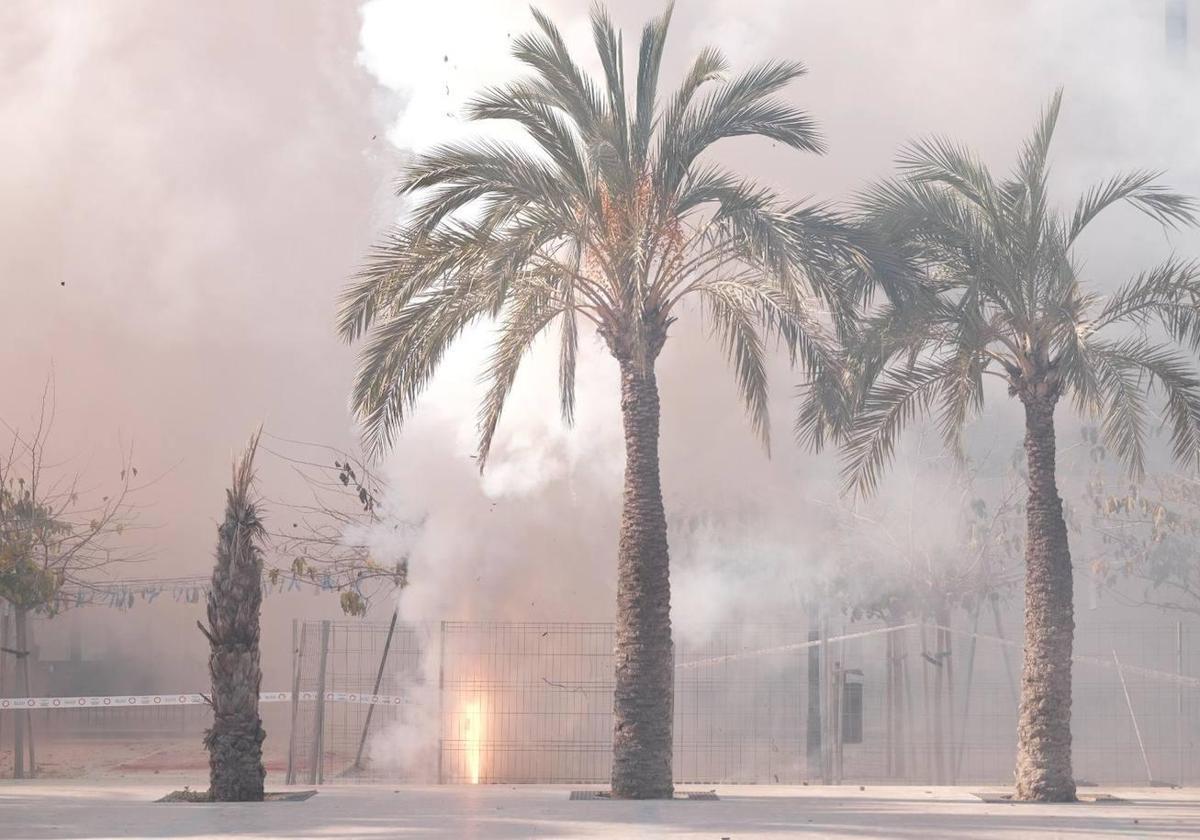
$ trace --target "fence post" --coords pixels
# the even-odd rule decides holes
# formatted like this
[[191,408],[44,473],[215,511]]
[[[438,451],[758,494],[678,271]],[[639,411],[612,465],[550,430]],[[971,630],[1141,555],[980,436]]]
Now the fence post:
[[885,675],[884,690],[885,753],[886,757],[886,776],[890,779],[895,777],[894,702],[893,686],[894,676],[894,633],[889,631],[884,637]]
[[[393,611],[374,685],[373,696],[378,696],[398,617],[398,606]],[[372,702],[368,707],[353,767],[356,770],[362,770],[361,762],[375,706]]]
[[444,678],[446,627],[446,623],[443,619],[440,623],[439,661],[438,696],[438,720],[439,724],[438,741],[437,772],[437,781],[439,785],[444,783],[443,757],[444,747]]
[[943,705],[945,663],[943,658],[944,642],[944,633],[940,620],[934,629],[933,638],[934,649],[933,653],[934,677],[932,714],[934,723],[933,731],[934,765],[934,784],[945,784],[944,765],[944,725],[945,719]]
[[[7,602],[0,600],[0,648],[9,648],[9,619]],[[5,677],[7,669],[8,656],[7,652],[0,650],[0,697],[7,697],[5,690]],[[0,714],[0,738],[2,738],[3,722],[9,716]]]
[[821,692],[821,652],[819,644],[820,634],[817,629],[810,629],[808,633],[809,646],[807,650],[807,708],[806,731],[806,761],[808,778],[815,778],[820,772],[822,749]]
[[931,784],[936,783],[934,758],[930,750],[930,745],[933,741],[934,719],[933,705],[931,699],[929,666],[930,660],[927,633],[927,626],[923,613],[920,628],[920,646],[921,659],[923,723],[923,757],[926,783]]
[[[1182,678],[1177,684],[1177,698],[1176,741],[1179,767],[1178,776],[1178,784],[1182,786],[1187,783],[1185,768],[1184,727],[1184,699]],[[1184,631],[1182,622],[1178,620],[1176,630],[1176,664],[1177,676],[1182,677],[1184,672],[1183,645],[1183,639]]]
[[839,660],[832,663],[832,679],[830,683],[830,702],[828,712],[831,738],[830,748],[831,778],[832,784],[839,785],[842,781],[842,698],[845,681],[845,671],[843,661]]
[[1153,786],[1155,782],[1148,756],[1133,707],[1131,699],[1124,676],[1121,664],[1114,648],[1112,653],[1130,717],[1147,776],[1147,783]]
[[310,756],[309,779],[311,784],[323,784],[323,736],[328,652],[331,623],[324,619],[321,623],[321,636],[318,671],[315,720],[312,747]]
[[295,756],[302,657],[303,653],[304,627],[300,625],[297,619],[293,619],[292,626],[292,647],[293,669],[288,755],[286,778],[286,783],[290,785],[295,782]]
[[821,638],[820,642],[822,662],[823,702],[822,729],[822,783],[828,786],[831,782],[833,741],[831,732],[833,724],[832,719],[832,658],[830,654],[828,639],[828,620],[822,619],[820,627]]
[[968,728],[970,724],[970,712],[974,669],[978,639],[979,619],[982,600],[975,603],[973,614],[972,625],[968,658],[963,710],[959,729],[958,742],[953,767],[953,777],[956,781],[961,773]]
[[902,643],[902,651],[900,660],[903,689],[902,697],[903,713],[901,719],[901,774],[909,783],[917,771],[915,705],[913,700],[911,672],[907,653],[908,641],[908,631],[904,631],[904,635],[898,640]]
[[1002,643],[1000,646],[1004,662],[1005,671],[1010,691],[1015,716],[1019,714],[1019,696],[1010,659],[1008,645],[1003,643],[1007,640],[1002,624],[998,602],[998,598],[989,597],[996,632]]

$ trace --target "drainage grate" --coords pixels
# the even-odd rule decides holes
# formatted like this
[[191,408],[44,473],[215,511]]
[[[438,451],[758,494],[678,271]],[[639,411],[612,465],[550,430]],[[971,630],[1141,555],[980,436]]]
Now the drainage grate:
[[[971,794],[986,803],[997,804],[1031,804],[1035,805],[1041,803],[1027,802],[1014,799],[1014,794],[1006,792],[993,792],[975,792]],[[1087,793],[1079,792],[1077,796],[1077,803],[1082,804],[1116,803],[1125,801],[1110,794],[1102,793]]]
[[[207,791],[196,791],[185,788],[181,791],[175,791],[155,801],[161,803],[203,803],[207,804],[212,802]],[[317,794],[317,790],[302,790],[298,791],[265,792],[263,802],[303,802]]]
[[569,799],[573,801],[578,800],[588,800],[609,799],[610,795],[608,791],[587,790],[577,790],[570,793]]
[[[569,799],[573,801],[582,800],[608,800],[612,798],[610,792],[605,790],[577,790],[570,793]],[[717,801],[718,797],[715,791],[700,791],[698,792],[676,792],[674,796],[675,801]]]

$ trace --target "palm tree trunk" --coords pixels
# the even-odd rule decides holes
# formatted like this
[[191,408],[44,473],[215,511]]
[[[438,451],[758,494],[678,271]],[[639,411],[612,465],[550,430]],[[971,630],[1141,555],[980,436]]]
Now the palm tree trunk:
[[211,589],[207,606],[209,629],[201,628],[210,641],[210,667],[214,721],[204,740],[210,756],[210,797],[216,801],[263,801],[265,770],[262,761],[262,744],[265,738],[258,707],[261,682],[260,649],[260,626],[262,559],[259,546],[263,528],[254,502],[250,499],[255,438],[235,470],[233,486],[227,493],[226,515],[218,530],[219,539]]
[[1072,770],[1071,714],[1073,622],[1073,576],[1062,503],[1056,487],[1054,410],[1057,397],[1036,394],[1022,395],[1026,413],[1025,447],[1029,472],[1028,479],[1025,605],[1025,641],[1019,710],[1016,791],[1018,799],[1042,801],[1073,801],[1076,791]]
[[[262,744],[265,738],[258,709],[261,675],[259,651],[256,640],[252,643],[240,642],[226,642],[214,647],[210,659],[210,671],[212,676],[214,723],[206,735],[205,742],[210,754],[210,794],[215,801],[262,801],[265,772],[262,761]],[[229,597],[237,599],[243,604],[252,604],[254,599],[242,582],[230,588]]]
[[672,749],[674,655],[671,635],[669,565],[667,531],[661,491],[658,448],[660,405],[652,361],[644,365],[621,360],[622,410],[626,449],[625,481],[618,558],[618,601],[615,655],[616,671],[612,781],[612,796],[622,798],[670,798],[673,794]]

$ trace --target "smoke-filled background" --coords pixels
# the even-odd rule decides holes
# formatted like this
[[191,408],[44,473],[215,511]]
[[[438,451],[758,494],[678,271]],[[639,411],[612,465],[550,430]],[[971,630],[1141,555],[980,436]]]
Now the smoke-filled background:
[[[159,478],[147,494],[152,559],[123,575],[207,574],[232,456],[260,421],[276,435],[348,448],[358,435],[347,405],[355,361],[333,331],[336,295],[377,233],[404,212],[388,183],[412,151],[473,131],[457,114],[476,89],[520,71],[507,54],[511,37],[534,26],[526,5],[516,0],[207,3],[114,1],[105,3],[19,2],[0,6],[0,418],[27,426],[51,372],[57,396],[55,450],[100,482],[118,463],[118,435],[134,444],[136,464]],[[1116,169],[1163,168],[1171,186],[1200,194],[1200,47],[1169,48],[1162,2],[1143,0],[1036,2],[696,0],[677,3],[665,60],[668,87],[702,45],[718,45],[737,70],[767,57],[801,59],[810,73],[786,92],[818,118],[831,151],[820,158],[753,141],[729,141],[716,150],[723,162],[794,197],[843,201],[872,179],[889,174],[893,155],[904,141],[936,131],[975,147],[997,171],[1006,167],[1056,86],[1067,92],[1054,154],[1053,190],[1065,200]],[[383,470],[389,482],[388,515],[424,523],[401,539],[385,527],[371,537],[381,558],[409,555],[411,585],[400,600],[404,618],[611,619],[622,454],[615,365],[594,338],[584,343],[577,426],[567,430],[558,418],[554,350],[530,358],[506,409],[488,472],[480,477],[473,459],[478,378],[490,336],[484,324],[451,354]],[[725,360],[694,312],[676,327],[660,362],[664,490],[673,531],[674,619],[680,631],[796,610],[843,556],[827,536],[838,491],[836,455],[800,453],[790,437],[798,377],[779,361],[773,370],[773,454],[769,459],[748,430]],[[174,690],[202,685],[204,646],[193,626],[202,604],[167,609],[93,612],[79,619]],[[1118,209],[1092,230],[1081,250],[1088,279],[1108,288],[1172,252],[1200,254],[1196,234],[1165,234],[1133,212]],[[947,486],[945,465],[910,446],[872,515],[898,516],[925,541],[951,540],[952,524],[912,503]],[[269,600],[263,614],[268,689],[286,680],[289,619],[338,613],[334,595]],[[1019,439],[1020,414],[1000,390],[970,434],[974,452],[994,454],[997,474]],[[586,0],[550,0],[541,4],[592,69]],[[610,5],[630,50],[648,8],[621,0]],[[297,491],[291,471],[267,463],[259,485],[270,498]]]

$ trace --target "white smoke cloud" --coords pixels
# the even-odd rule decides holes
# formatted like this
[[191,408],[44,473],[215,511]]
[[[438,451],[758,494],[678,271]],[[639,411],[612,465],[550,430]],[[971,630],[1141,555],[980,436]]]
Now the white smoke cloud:
[[[61,440],[68,452],[90,452],[101,433],[120,428],[132,435],[148,473],[183,462],[163,483],[153,512],[163,556],[140,573],[195,574],[211,566],[212,531],[233,451],[260,420],[287,436],[347,445],[353,433],[345,402],[354,363],[331,329],[335,295],[378,228],[401,211],[384,191],[399,162],[414,150],[470,133],[458,113],[473,91],[514,74],[508,39],[534,25],[523,1],[367,2],[361,11],[319,3],[177,4],[115,0],[104,4],[17,2],[0,6],[0,118],[21,130],[0,133],[2,333],[22,351],[0,358],[0,416],[27,415],[52,359],[58,371]],[[794,196],[839,199],[889,170],[895,149],[907,139],[939,131],[977,148],[996,169],[1004,169],[1054,87],[1066,85],[1053,187],[1064,198],[1116,168],[1166,168],[1169,184],[1200,194],[1200,48],[1181,67],[1166,60],[1160,4],[1130,0],[988,3],[801,0],[710,0],[677,4],[664,77],[671,84],[699,45],[719,44],[737,69],[767,57],[800,58],[811,72],[787,92],[822,123],[831,149],[823,158],[738,140],[718,149],[723,161]],[[402,602],[406,618],[612,618],[622,454],[615,365],[596,341],[587,342],[581,363],[578,424],[570,431],[558,419],[553,335],[522,371],[501,424],[492,463],[481,478],[473,460],[478,378],[492,332],[485,325],[451,353],[388,465],[396,518],[423,522],[414,532],[378,533],[381,553],[410,552],[413,580]],[[722,356],[691,316],[678,326],[661,359],[663,484],[672,531],[676,624],[687,633],[727,616],[786,611],[831,561],[822,530],[837,489],[835,456],[805,456],[789,442],[795,375],[776,363],[773,373],[774,456],[767,459],[749,432]],[[1164,235],[1126,211],[1118,211],[1083,244],[1088,274],[1109,287],[1169,252],[1200,254],[1196,233]],[[580,55],[591,56],[586,0],[541,3]],[[1019,437],[1019,408],[995,401],[973,435],[1007,453]],[[643,19],[661,7],[621,0],[611,5],[630,54]],[[267,613],[268,634],[287,635],[274,605]]]
[[[800,58],[811,72],[787,93],[810,108],[825,130],[831,150],[823,159],[738,140],[717,149],[722,160],[797,197],[844,198],[871,179],[890,173],[893,154],[907,140],[932,133],[948,134],[979,150],[999,172],[1009,165],[1043,104],[1060,84],[1068,88],[1055,155],[1055,192],[1068,199],[1099,177],[1129,166],[1164,167],[1173,185],[1200,193],[1200,166],[1192,151],[1200,122],[1200,104],[1182,93],[1197,81],[1196,67],[1175,67],[1163,57],[1161,19],[1143,4],[1125,1],[1015,4],[766,2],[712,2],[678,6],[666,55],[665,83],[678,78],[690,53],[710,42],[722,46],[738,70],[767,57]],[[580,375],[580,423],[571,431],[557,419],[553,340],[532,355],[508,404],[488,473],[477,478],[471,461],[479,373],[490,332],[481,327],[454,351],[389,464],[399,486],[406,476],[438,477],[414,483],[409,503],[429,516],[411,548],[413,584],[400,603],[407,617],[611,619],[622,454],[614,365],[597,343]],[[677,633],[698,638],[719,622],[795,615],[820,579],[839,568],[829,505],[837,503],[836,457],[798,454],[788,437],[796,376],[777,363],[773,370],[774,457],[768,461],[747,429],[724,360],[692,318],[678,326],[661,360],[663,484],[672,531],[673,613]],[[517,3],[402,4],[377,0],[366,6],[360,61],[383,83],[412,97],[388,136],[408,151],[482,130],[462,123],[457,110],[476,89],[521,72],[505,52],[510,36],[533,27],[529,14]],[[1174,248],[1195,250],[1197,236],[1173,233],[1166,244],[1155,227],[1119,210],[1084,246],[1095,280],[1109,287]],[[938,467],[913,469],[887,482],[871,516],[896,530],[894,505],[911,527],[915,498],[944,496],[946,476]],[[1020,412],[999,390],[972,440],[999,473],[1020,436]],[[586,64],[594,68],[584,1],[544,4]],[[909,536],[942,550],[952,538],[954,515],[946,511]],[[618,1],[611,10],[626,32],[627,55],[645,16],[658,10]]]

